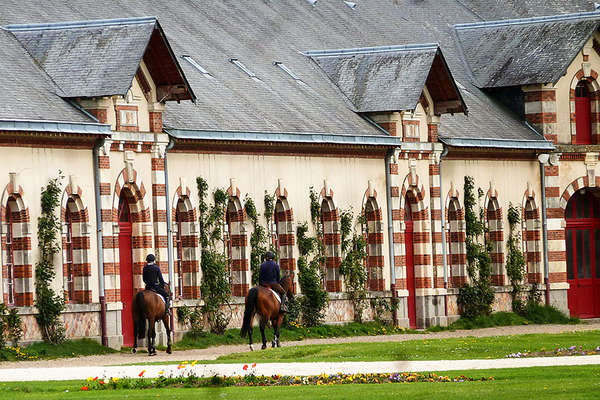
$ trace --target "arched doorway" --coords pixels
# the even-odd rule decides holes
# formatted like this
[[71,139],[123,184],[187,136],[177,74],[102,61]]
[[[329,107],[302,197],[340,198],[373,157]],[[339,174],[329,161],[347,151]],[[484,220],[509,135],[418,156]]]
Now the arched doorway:
[[129,204],[127,198],[126,190],[122,190],[119,202],[118,212],[119,228],[119,257],[120,289],[120,295],[123,306],[121,313],[123,344],[125,346],[133,346],[133,323],[131,315],[131,311],[133,296],[133,274],[132,251],[132,224]]
[[575,114],[576,136],[576,144],[592,144],[591,135],[591,107],[590,90],[588,84],[584,81],[580,81],[575,88]]
[[408,293],[407,305],[408,311],[409,327],[412,329],[416,328],[416,303],[415,298],[416,294],[414,264],[414,250],[413,233],[414,231],[412,213],[413,204],[417,200],[409,193],[406,197],[405,201],[404,214],[405,231],[404,238],[406,262],[406,282]]
[[565,214],[566,222],[566,234],[567,280],[570,286],[568,293],[568,305],[571,315],[587,318],[600,317],[600,190],[581,189],[574,194],[568,202]]

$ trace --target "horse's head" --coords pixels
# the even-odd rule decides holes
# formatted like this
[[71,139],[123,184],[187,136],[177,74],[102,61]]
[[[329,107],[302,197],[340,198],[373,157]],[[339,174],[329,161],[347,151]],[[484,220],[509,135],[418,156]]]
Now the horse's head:
[[294,294],[293,293],[293,282],[294,274],[292,271],[290,274],[285,276],[281,279],[280,284],[285,291],[287,296],[290,298],[292,298]]

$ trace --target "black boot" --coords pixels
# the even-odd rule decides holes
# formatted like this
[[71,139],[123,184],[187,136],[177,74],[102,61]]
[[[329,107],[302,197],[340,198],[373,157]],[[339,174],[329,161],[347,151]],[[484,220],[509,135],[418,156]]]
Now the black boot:
[[284,294],[279,297],[281,297],[280,312],[287,312],[289,311],[288,308],[287,296]]
[[170,297],[166,296],[165,299],[166,315],[170,315]]

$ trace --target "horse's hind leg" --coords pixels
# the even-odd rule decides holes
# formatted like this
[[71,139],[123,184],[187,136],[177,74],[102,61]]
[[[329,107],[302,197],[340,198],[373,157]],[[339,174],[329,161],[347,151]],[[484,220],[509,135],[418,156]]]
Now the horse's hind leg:
[[263,350],[267,348],[267,341],[265,333],[265,329],[267,321],[266,321],[263,319],[261,319],[259,324],[262,338],[262,345],[261,349],[263,349]]
[[254,351],[253,344],[253,324],[254,314],[252,314],[252,315],[250,318],[250,322],[248,330],[249,344],[250,350],[253,351]]
[[169,316],[165,314],[162,319],[164,327],[165,327],[167,336],[167,348],[166,352],[169,354],[173,353],[172,352],[171,345],[171,333],[169,320]]
[[136,354],[137,350],[137,345],[138,327],[139,323],[138,325],[137,319],[134,319],[134,343],[131,352],[133,353],[131,354]]
[[280,328],[282,324],[283,318],[284,317],[280,314],[273,324],[274,328],[274,346],[272,347],[281,347],[280,342]]
[[155,328],[155,322],[154,318],[149,318],[148,321],[149,324],[148,329],[148,350],[149,356],[152,356],[156,354],[155,347],[154,349]]

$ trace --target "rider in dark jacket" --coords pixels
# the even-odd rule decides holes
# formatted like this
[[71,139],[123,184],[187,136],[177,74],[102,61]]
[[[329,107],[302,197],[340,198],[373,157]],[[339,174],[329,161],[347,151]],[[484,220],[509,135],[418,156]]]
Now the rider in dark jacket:
[[287,301],[284,288],[280,284],[280,266],[274,261],[275,255],[269,251],[266,254],[266,261],[261,264],[259,274],[259,283],[261,286],[271,288],[280,295],[281,301],[280,308],[281,312],[288,312]]
[[145,284],[145,289],[153,291],[161,295],[165,299],[166,313],[169,314],[170,312],[170,300],[169,296],[167,292],[164,288],[165,285],[160,268],[155,262],[155,257],[153,254],[149,254],[146,258],[146,264],[143,269],[143,280]]

